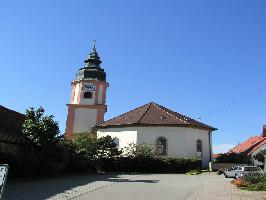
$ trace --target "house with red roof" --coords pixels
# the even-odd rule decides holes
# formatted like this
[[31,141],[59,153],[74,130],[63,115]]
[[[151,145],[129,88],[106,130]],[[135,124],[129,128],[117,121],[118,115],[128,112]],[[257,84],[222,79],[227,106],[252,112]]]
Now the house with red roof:
[[22,124],[26,116],[13,110],[7,108],[0,105],[0,153],[10,153],[15,154],[20,153],[22,148],[29,143],[28,139],[24,136],[22,134]]
[[262,134],[258,136],[254,136],[239,144],[230,150],[229,153],[232,153],[243,154],[250,157],[252,160],[253,164],[257,165],[262,163],[260,163],[253,159],[254,154],[255,155],[262,150],[266,149],[266,125],[264,125],[263,128]]

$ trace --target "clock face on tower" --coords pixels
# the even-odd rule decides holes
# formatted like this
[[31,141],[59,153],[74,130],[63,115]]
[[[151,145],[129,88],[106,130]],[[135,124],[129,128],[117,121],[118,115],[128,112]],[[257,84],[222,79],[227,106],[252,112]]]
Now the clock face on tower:
[[91,83],[83,83],[82,86],[82,90],[91,91],[95,91],[96,87],[96,85]]

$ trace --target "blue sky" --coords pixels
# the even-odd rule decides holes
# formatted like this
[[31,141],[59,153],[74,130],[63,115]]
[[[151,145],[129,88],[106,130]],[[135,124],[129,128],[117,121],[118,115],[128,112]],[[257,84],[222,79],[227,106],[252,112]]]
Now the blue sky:
[[261,133],[263,124],[266,124],[266,86],[265,82],[266,72],[266,11],[266,2],[262,0],[252,1],[235,0],[213,1],[198,0],[192,1],[134,0],[94,1],[84,0],[74,1],[66,0],[56,1],[2,0],[0,4],[0,53],[1,85],[0,104],[23,113],[27,107],[34,107],[43,106],[49,114],[53,114],[60,124],[60,130],[64,132],[67,111],[66,106],[70,98],[70,83],[74,78],[78,69],[83,66],[83,61],[91,50],[93,39],[97,39],[97,48],[110,85],[107,96],[108,111],[106,115],[106,120],[110,118],[146,103],[153,101],[176,111],[194,118],[201,116],[201,121],[218,128],[213,137],[215,151],[221,151],[250,137]]

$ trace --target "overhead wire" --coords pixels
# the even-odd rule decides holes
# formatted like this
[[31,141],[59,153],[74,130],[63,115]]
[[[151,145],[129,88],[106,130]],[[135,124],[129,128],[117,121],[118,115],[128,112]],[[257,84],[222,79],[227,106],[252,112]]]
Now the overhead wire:
[[262,93],[266,92],[266,88],[265,88],[258,90],[243,97],[239,99],[233,101],[227,104],[220,106],[215,109],[213,109],[213,110],[203,114],[198,117],[197,119],[202,119],[204,117],[214,114],[231,106],[247,100],[261,93]]

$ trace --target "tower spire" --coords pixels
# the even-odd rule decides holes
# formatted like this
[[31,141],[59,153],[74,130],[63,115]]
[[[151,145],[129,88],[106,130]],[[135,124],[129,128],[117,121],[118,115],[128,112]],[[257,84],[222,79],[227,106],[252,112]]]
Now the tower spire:
[[96,45],[96,40],[93,40],[92,47],[92,48],[87,59],[83,62],[85,62],[85,65],[81,68],[79,70],[77,74],[76,75],[76,80],[86,80],[93,79],[102,81],[106,81],[106,72],[105,74],[103,67],[102,69],[100,65],[102,62],[97,52]]
[[93,42],[93,51],[95,49],[96,52],[96,39],[94,39]]
[[96,40],[93,40],[93,47],[90,53],[89,54],[88,58],[84,61],[85,63],[85,67],[90,68],[100,68],[100,64],[103,62],[100,60],[100,56],[99,58],[96,48]]

